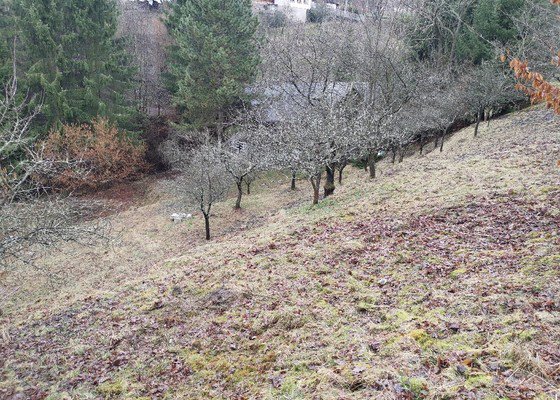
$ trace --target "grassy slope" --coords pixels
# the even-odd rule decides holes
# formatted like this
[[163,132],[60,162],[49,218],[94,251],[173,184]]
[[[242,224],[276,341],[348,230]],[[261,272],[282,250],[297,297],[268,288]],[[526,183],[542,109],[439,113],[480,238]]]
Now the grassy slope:
[[219,206],[215,220],[219,239],[208,245],[199,240],[201,219],[175,226],[166,220],[165,198],[113,216],[113,225],[123,230],[122,243],[109,253],[101,248],[71,257],[66,253],[43,259],[45,268],[62,267],[69,279],[45,283],[29,270],[3,278],[10,284],[20,281],[19,293],[3,302],[6,312],[0,330],[0,398],[24,392],[23,398],[133,398],[240,399],[491,398],[552,398],[560,393],[560,170],[556,164],[560,151],[560,125],[545,112],[533,109],[500,119],[472,140],[472,127],[451,137],[443,152],[407,158],[401,165],[382,164],[380,179],[370,183],[362,172],[353,170],[335,196],[313,209],[307,205],[311,191],[305,186],[294,194],[272,182],[247,199],[245,212],[233,215],[230,202]]

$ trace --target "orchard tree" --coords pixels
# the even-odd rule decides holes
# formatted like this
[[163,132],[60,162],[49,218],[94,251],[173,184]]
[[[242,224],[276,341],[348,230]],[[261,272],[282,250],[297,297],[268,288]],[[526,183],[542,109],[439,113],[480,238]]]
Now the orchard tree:
[[288,149],[287,153],[294,159],[298,173],[302,174],[311,184],[313,191],[313,198],[312,205],[319,204],[321,183],[323,171],[333,160],[329,158],[334,154],[330,148],[331,142],[327,136],[323,135],[322,124],[312,115],[308,114],[299,118],[291,124],[290,136],[284,147]]
[[423,127],[425,116],[420,112],[422,105],[413,100],[403,107],[392,121],[392,123],[388,128],[387,142],[389,151],[392,153],[392,163],[396,162],[398,156],[398,161],[399,163],[403,161],[406,148],[418,138],[421,134]]
[[310,29],[301,24],[289,26],[281,32],[271,32],[263,52],[262,78],[260,84],[269,90],[273,91],[277,97],[283,97],[284,102],[290,102],[292,108],[297,108],[311,106],[323,102],[325,96],[333,96],[333,88],[337,83],[351,81],[349,74],[352,68],[353,50],[353,44],[356,36],[353,25],[343,23],[331,22],[322,24]]
[[205,224],[205,236],[206,240],[211,240],[210,219],[212,206],[217,202],[224,200],[227,196],[231,183],[230,179],[227,172],[220,161],[218,150],[211,145],[207,144],[195,151],[191,158],[187,181],[183,189],[185,193],[193,203],[197,204],[204,218]]
[[356,131],[359,136],[360,150],[359,158],[367,161],[367,165],[371,179],[376,178],[376,163],[380,155],[391,149],[396,144],[392,142],[392,132],[402,110],[412,99],[416,89],[415,77],[406,61],[398,58],[393,58],[387,55],[387,59],[382,57],[378,63],[378,74],[368,74],[367,94],[362,104],[361,118],[355,120],[361,124]]
[[391,150],[394,145],[391,139],[394,126],[400,112],[416,95],[418,82],[424,79],[419,66],[412,63],[409,56],[401,44],[404,40],[405,31],[401,29],[402,19],[392,11],[391,3],[386,1],[380,1],[377,15],[363,18],[359,26],[359,34],[355,46],[352,68],[355,72],[356,79],[365,85],[363,102],[359,105],[361,118],[357,119],[360,123],[356,130],[359,136],[360,150],[359,159],[365,160],[366,166],[372,179],[376,177],[376,165],[379,155]]
[[245,178],[246,194],[249,195],[251,194],[251,187],[253,183],[254,182],[255,182],[258,176],[258,172],[256,171],[250,172],[252,173],[247,174]]
[[467,91],[466,84],[464,79],[459,79],[450,74],[444,74],[440,72],[434,78],[436,82],[430,95],[428,122],[435,132],[434,148],[438,148],[438,142],[440,151],[442,153],[445,139],[455,123],[462,120],[465,120],[469,112],[469,106],[468,99],[466,95]]
[[208,241],[211,237],[210,220],[212,207],[218,202],[225,200],[232,183],[231,176],[224,167],[222,160],[220,147],[211,143],[209,131],[203,131],[201,136],[200,131],[190,136],[186,134],[182,135],[176,134],[162,145],[161,150],[164,158],[174,170],[181,173],[174,190],[190,206],[196,206],[202,214],[205,222],[205,236]]
[[313,189],[313,205],[318,204],[320,197],[320,193],[323,171],[327,172],[327,181],[324,187],[325,198],[334,192],[335,167],[342,160],[348,160],[355,151],[355,144],[351,122],[346,103],[330,102],[323,98],[324,104],[316,103],[312,106],[290,109],[289,113],[282,115],[280,122],[270,128],[268,151],[272,156],[271,164],[280,169],[289,169],[292,174],[292,186],[294,182],[296,172],[304,177],[310,182]]
[[131,128],[135,114],[135,109],[128,98],[134,77],[134,71],[130,66],[122,39],[116,39],[117,25],[117,9],[116,2],[112,0],[55,0],[47,1],[25,0],[13,0],[15,17],[21,42],[18,48],[21,54],[25,83],[33,93],[40,94],[43,101],[40,118],[40,128],[58,128],[63,123],[87,123],[98,116],[108,117],[118,122],[120,127]]
[[476,137],[478,133],[480,123],[485,117],[488,121],[493,111],[513,103],[522,99],[522,96],[514,91],[514,80],[509,71],[505,71],[494,63],[484,62],[478,67],[467,73],[466,97],[469,104],[470,112],[474,115],[475,121],[474,136]]
[[248,193],[250,190],[250,184],[254,178],[256,172],[266,167],[266,161],[267,157],[262,153],[260,140],[265,138],[261,135],[262,129],[256,128],[242,127],[240,132],[236,133],[226,142],[220,145],[219,150],[220,159],[223,164],[225,169],[234,181],[237,189],[237,199],[235,205],[235,209],[240,209],[243,192],[243,184],[246,183]]
[[255,78],[260,61],[257,36],[258,20],[253,14],[251,0],[180,0],[172,7],[172,12],[167,22],[174,44],[170,49],[170,86],[174,101],[182,114],[184,122],[194,128],[206,127],[214,129],[218,138],[222,138],[229,114],[247,97],[246,88]]
[[[351,83],[352,63],[354,57],[353,44],[357,35],[353,24],[330,22],[318,25],[311,30],[301,25],[290,26],[280,33],[272,33],[265,49],[262,84],[268,88],[269,96],[273,98],[271,108],[280,126],[286,123],[287,131],[294,135],[290,144],[296,146],[287,152],[289,161],[285,166],[292,171],[292,188],[295,188],[295,173],[303,172],[314,185],[315,201],[318,202],[318,193],[322,174],[309,167],[311,158],[318,161],[317,156],[322,155],[326,157],[320,169],[326,169],[325,197],[331,194],[335,191],[335,168],[341,155],[338,141],[343,138],[341,132],[336,133],[331,130],[338,130],[344,114],[348,108],[343,104],[358,91],[357,85]],[[299,149],[298,142],[307,140],[313,145],[315,156],[305,155]],[[321,142],[327,147],[320,150],[316,148]],[[317,133],[321,129],[323,137]],[[305,166],[299,165],[303,159]],[[307,128],[311,132],[303,132]]]

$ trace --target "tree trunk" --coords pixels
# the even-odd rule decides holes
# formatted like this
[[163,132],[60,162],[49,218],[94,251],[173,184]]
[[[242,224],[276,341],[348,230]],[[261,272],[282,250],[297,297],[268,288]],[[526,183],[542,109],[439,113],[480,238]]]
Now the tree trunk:
[[324,188],[324,196],[325,198],[333,194],[335,190],[335,166],[336,165],[333,164],[326,166],[326,182]]
[[292,171],[291,184],[291,190],[294,191],[296,190],[296,172],[294,171]]
[[203,213],[205,222],[205,228],[206,236],[206,240],[210,240],[211,239],[210,230],[210,226],[209,213]]
[[396,160],[397,152],[395,147],[392,147],[391,150],[392,154],[392,158],[391,160],[392,164],[394,164]]
[[376,177],[376,161],[377,153],[375,152],[371,152],[368,159],[369,173],[369,175],[371,179],[375,179]]
[[347,162],[344,162],[339,164],[339,173],[338,180],[339,184],[342,184],[343,172],[343,171],[347,165]]
[[439,137],[437,135],[435,138],[434,146],[434,150],[437,149],[439,141]]
[[458,22],[454,33],[452,37],[452,42],[451,48],[449,54],[449,62],[448,67],[451,69],[454,64],[456,54],[456,45],[458,40],[459,32],[461,31],[462,25],[462,18],[458,18],[457,20]]
[[319,201],[319,194],[321,177],[322,173],[320,173],[314,177],[310,178],[311,183],[313,188],[313,205],[317,205]]
[[474,132],[474,137],[477,137],[480,121],[481,123],[482,112],[479,110],[477,114],[477,119]]
[[224,140],[224,122],[225,116],[224,118],[224,113],[221,109],[220,111],[219,109],[217,118],[216,129],[217,135],[219,142],[223,142]]
[[242,179],[236,182],[236,183],[238,191],[236,203],[234,208],[236,209],[240,209],[241,207],[241,203],[243,192],[242,183]]
[[401,147],[399,150],[399,155],[398,162],[401,163],[403,162],[404,156],[404,151]]
[[446,128],[442,133],[441,139],[440,152],[442,152],[443,151],[444,139],[449,129],[450,128]]
[[362,160],[364,164],[364,171],[367,172],[368,170],[368,160],[370,159],[366,158]]

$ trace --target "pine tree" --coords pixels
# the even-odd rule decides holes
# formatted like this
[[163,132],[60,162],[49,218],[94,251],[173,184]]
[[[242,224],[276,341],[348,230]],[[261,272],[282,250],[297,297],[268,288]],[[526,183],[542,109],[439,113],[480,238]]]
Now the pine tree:
[[258,22],[251,9],[251,0],[181,0],[175,5],[167,23],[175,43],[170,52],[170,86],[176,105],[181,112],[185,123],[195,128],[204,126],[214,128],[218,136],[222,136],[225,122],[228,115],[246,96],[246,88],[255,77],[260,60],[258,52],[256,34]]
[[134,78],[134,71],[131,67],[124,46],[123,39],[116,39],[117,25],[117,7],[114,0],[14,0],[17,25],[20,30],[20,42],[18,49],[22,54],[19,58],[24,65],[25,82],[33,92],[41,94],[43,101],[42,113],[43,117],[42,125],[48,129],[59,126],[63,123],[88,123],[98,116],[108,117],[117,122],[121,127],[129,128],[134,114],[134,109],[127,98]]

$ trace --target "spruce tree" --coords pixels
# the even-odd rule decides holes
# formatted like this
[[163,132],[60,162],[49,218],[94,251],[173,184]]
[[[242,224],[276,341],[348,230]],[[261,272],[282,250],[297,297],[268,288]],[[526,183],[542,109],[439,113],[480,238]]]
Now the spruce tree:
[[14,0],[17,25],[20,30],[20,43],[18,47],[23,54],[19,57],[24,66],[25,82],[33,92],[41,94],[43,103],[42,111],[43,117],[42,125],[48,129],[58,126],[62,123],[88,123],[98,116],[108,117],[124,128],[130,127],[134,110],[127,98],[134,76],[134,71],[131,67],[122,40],[116,38],[117,28],[117,6],[114,0]]
[[176,106],[182,113],[183,121],[192,127],[212,127],[220,138],[228,115],[246,96],[246,88],[255,77],[260,60],[256,35],[259,20],[252,14],[251,0],[181,0],[176,3],[168,20],[168,26],[175,43],[170,50],[170,86]]

